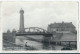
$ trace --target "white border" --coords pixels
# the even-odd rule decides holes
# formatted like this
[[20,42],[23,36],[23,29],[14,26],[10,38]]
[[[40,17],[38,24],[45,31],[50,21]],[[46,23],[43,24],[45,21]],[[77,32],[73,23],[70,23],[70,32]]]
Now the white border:
[[[0,53],[64,53],[65,52],[65,53],[77,53],[80,52],[80,46],[79,46],[80,42],[76,44],[78,44],[78,51],[73,50],[73,51],[61,51],[61,50],[58,50],[56,51],[56,50],[49,50],[49,51],[46,51],[46,50],[36,51],[36,50],[35,51],[3,51],[1,50],[2,49],[1,47],[2,47],[2,45],[0,46]],[[79,3],[80,3],[80,0],[0,0],[0,1],[79,1]],[[79,38],[80,38],[80,36],[78,38],[79,41],[80,41],[80,39]],[[79,9],[80,9],[80,4],[79,4]],[[0,33],[1,36],[3,35]],[[80,20],[80,17],[79,17],[79,20]],[[1,23],[1,26],[2,26],[2,23]],[[0,41],[0,43],[3,43]],[[2,31],[2,28],[1,31]],[[79,31],[80,31],[80,28]],[[2,37],[1,40],[2,40]],[[80,13],[80,11],[79,12]],[[79,15],[80,16],[80,15]],[[79,33],[80,34],[80,33]]]

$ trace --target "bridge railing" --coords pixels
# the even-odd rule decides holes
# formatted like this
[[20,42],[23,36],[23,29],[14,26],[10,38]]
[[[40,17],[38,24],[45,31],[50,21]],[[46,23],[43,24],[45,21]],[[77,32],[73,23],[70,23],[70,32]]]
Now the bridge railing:
[[29,33],[30,35],[30,33],[33,34],[53,34],[49,32],[16,32],[19,34],[23,34],[27,33],[25,34]]
[[[51,33],[41,28],[35,27],[30,27],[28,28],[24,28],[25,31],[23,32],[19,31],[15,34],[20,35],[52,35],[54,33]],[[27,29],[27,32],[26,30]],[[32,30],[31,31],[31,29],[32,29]]]

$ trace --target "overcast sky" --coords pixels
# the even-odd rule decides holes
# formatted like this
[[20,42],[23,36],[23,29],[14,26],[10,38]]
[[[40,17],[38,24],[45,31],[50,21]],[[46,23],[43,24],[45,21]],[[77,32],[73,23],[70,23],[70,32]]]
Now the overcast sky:
[[47,29],[48,24],[56,22],[63,22],[61,21],[68,22],[72,22],[77,28],[78,14],[78,2],[51,2],[47,1],[49,2],[3,2],[2,5],[1,9],[2,7],[1,11],[2,17],[3,22],[2,20],[3,26],[3,31],[7,31],[9,28],[11,30],[15,28],[17,31],[19,28],[19,24],[20,22],[19,23],[20,19],[20,12],[19,12],[21,8],[24,10],[24,22],[25,28],[28,27],[40,27],[46,29]]

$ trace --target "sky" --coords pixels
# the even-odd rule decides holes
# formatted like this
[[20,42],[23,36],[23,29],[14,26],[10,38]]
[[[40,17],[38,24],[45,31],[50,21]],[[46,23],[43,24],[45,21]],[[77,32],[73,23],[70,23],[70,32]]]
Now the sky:
[[47,2],[43,2],[37,1],[39,2],[3,2],[1,6],[1,16],[3,28],[2,26],[3,30],[3,32],[6,32],[8,29],[13,30],[14,29],[19,30],[19,27],[20,23],[19,25],[20,21],[20,9],[22,8],[24,11],[24,26],[25,28],[30,27],[39,27],[45,29],[47,29],[48,25],[52,23],[56,23],[54,22],[59,23],[60,22],[61,24],[62,21],[67,22],[72,22],[75,27],[77,27],[78,23],[77,24],[78,20],[78,2],[56,2],[52,1],[54,2],[47,1],[49,2],[45,1]]

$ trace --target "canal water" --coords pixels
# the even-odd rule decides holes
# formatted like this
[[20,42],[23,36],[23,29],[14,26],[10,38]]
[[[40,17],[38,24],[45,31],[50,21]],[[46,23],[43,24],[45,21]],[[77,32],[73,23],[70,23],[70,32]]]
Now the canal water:
[[[43,36],[17,36],[16,38],[16,42],[15,40],[16,44],[21,45],[24,47],[26,42],[27,42],[27,45],[37,49],[38,50],[59,50],[63,47],[61,46],[56,46],[52,44],[48,43],[45,43],[39,42],[43,40]],[[39,41],[36,41],[37,40]]]

